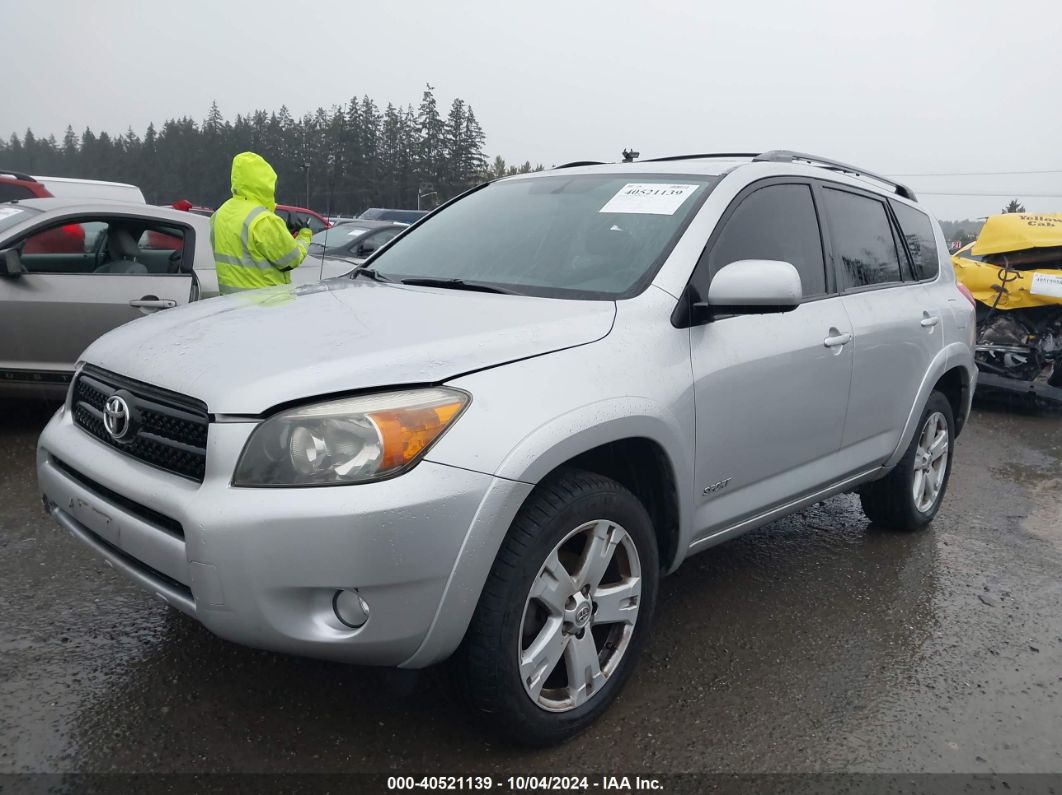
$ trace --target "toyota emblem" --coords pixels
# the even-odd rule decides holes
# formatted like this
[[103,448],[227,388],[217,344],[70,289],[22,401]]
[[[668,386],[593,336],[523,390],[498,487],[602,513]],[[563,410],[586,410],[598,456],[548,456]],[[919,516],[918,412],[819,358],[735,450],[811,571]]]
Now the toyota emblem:
[[129,432],[131,424],[131,413],[127,403],[120,395],[113,395],[106,400],[103,415],[104,428],[115,441],[122,440]]

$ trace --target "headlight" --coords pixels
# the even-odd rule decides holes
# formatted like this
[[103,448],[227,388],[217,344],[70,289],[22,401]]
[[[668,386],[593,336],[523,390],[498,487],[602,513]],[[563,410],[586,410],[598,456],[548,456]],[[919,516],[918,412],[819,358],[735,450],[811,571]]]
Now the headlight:
[[470,397],[464,392],[447,388],[423,388],[367,395],[328,401],[283,411],[262,422],[252,433],[237,464],[234,486],[297,486],[350,484],[375,480],[395,475],[415,464],[469,403]]

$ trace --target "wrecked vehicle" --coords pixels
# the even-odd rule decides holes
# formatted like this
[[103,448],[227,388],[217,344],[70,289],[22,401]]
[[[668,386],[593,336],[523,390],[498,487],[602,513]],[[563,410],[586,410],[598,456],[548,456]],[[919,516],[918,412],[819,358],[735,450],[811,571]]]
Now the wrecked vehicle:
[[977,318],[976,362],[980,371],[978,387],[1027,396],[1036,402],[1062,406],[1062,214],[1011,213],[989,217],[976,241],[955,253],[953,261],[958,281],[969,290],[976,302]]

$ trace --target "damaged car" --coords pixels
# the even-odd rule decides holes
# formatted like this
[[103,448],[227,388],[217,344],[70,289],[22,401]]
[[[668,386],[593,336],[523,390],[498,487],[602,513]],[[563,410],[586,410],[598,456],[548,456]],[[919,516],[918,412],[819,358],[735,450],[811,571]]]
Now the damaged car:
[[1023,396],[1037,403],[1062,406],[1062,214],[1011,213],[989,217],[976,241],[959,250],[953,257],[957,280],[976,300],[977,322],[976,359],[980,372],[979,388]]

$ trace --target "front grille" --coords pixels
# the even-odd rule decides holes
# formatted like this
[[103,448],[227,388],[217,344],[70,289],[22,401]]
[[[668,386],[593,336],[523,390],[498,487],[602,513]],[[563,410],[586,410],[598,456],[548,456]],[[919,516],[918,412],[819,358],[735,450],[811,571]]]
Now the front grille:
[[[120,376],[98,368],[87,366],[78,374],[73,387],[72,409],[75,423],[93,436],[117,450],[150,465],[201,483],[205,473],[206,446],[209,421],[206,405],[200,401]],[[135,418],[128,437],[120,441],[113,438],[104,426],[104,406],[109,397],[120,391]]]

